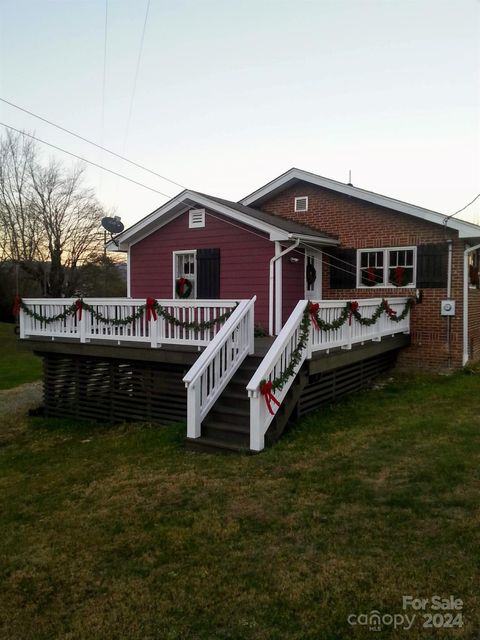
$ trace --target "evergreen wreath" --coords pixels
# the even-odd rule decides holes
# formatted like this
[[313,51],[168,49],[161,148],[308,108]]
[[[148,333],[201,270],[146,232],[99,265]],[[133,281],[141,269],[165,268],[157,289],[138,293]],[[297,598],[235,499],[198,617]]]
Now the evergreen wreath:
[[175,287],[176,295],[181,299],[186,299],[190,297],[193,287],[191,280],[181,277],[176,280]]
[[401,266],[397,266],[390,270],[390,283],[397,287],[401,287],[409,285],[410,279],[408,273],[405,267]]

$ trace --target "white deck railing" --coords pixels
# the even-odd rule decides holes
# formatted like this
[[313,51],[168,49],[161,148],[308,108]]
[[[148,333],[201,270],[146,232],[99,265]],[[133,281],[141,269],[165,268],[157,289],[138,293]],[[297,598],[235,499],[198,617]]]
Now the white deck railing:
[[[260,386],[262,381],[273,381],[281,375],[289,365],[291,354],[295,349],[299,341],[303,316],[308,303],[305,299],[299,302],[248,384],[247,389],[250,400],[250,449],[257,451],[263,450],[265,434],[274,417],[268,409],[266,399],[261,395]],[[410,325],[410,312],[400,322],[394,322],[383,312],[374,324],[364,325],[352,318],[346,320],[340,328],[323,331],[310,324],[309,336],[293,375],[286,382],[283,387],[273,391],[275,398],[282,403],[304,361],[316,351],[328,351],[333,348],[351,349],[352,345],[369,341],[380,341],[383,337],[400,333],[409,333]],[[331,323],[340,316],[348,301],[342,300],[318,301],[319,306],[318,315],[321,320]],[[365,318],[371,318],[383,299],[370,299],[358,300],[358,312]],[[401,297],[387,300],[391,309],[400,315],[409,299]]]
[[254,353],[254,305],[256,296],[250,300],[242,300],[238,306],[183,379],[187,389],[187,436],[191,438],[200,437],[202,422],[246,356]]
[[[86,298],[82,300],[94,309],[95,313],[82,308],[81,319],[79,312],[71,314],[62,319],[47,323],[28,315],[24,310],[20,308],[20,337],[24,339],[35,337],[76,340],[83,343],[95,340],[122,342],[140,342],[152,347],[159,347],[166,344],[197,346],[206,346],[222,328],[222,322],[215,323],[209,328],[186,328],[175,324],[159,315],[155,321],[152,317],[149,321],[146,312],[127,324],[110,324],[108,320],[123,320],[136,314],[146,303],[145,299],[117,298]],[[213,321],[234,308],[238,302],[230,300],[160,300],[156,302],[169,314],[181,323],[199,323]],[[49,318],[63,313],[77,303],[75,298],[48,299],[44,298],[28,298],[21,301],[29,310],[40,316]],[[98,319],[94,314],[98,314],[108,321]]]

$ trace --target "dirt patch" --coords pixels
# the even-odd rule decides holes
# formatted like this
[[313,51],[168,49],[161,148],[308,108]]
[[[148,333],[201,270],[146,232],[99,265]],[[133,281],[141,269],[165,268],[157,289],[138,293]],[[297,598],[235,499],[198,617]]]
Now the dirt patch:
[[25,414],[28,410],[40,406],[42,402],[42,383],[38,381],[36,382],[24,384],[14,388],[5,390],[0,390],[0,418],[10,415],[14,415]]

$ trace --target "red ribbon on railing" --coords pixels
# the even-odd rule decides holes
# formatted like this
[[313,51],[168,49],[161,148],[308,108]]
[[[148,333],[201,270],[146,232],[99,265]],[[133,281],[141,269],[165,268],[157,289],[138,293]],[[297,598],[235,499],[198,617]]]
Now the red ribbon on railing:
[[146,302],[146,312],[147,310],[146,317],[147,321],[150,321],[153,317],[153,320],[157,321],[157,315],[155,307],[156,306],[156,302],[155,298],[151,297],[147,297]]
[[16,295],[14,302],[13,308],[12,309],[12,313],[14,317],[17,317],[19,313],[21,305],[21,297],[18,295]]
[[352,317],[357,311],[359,306],[359,303],[356,301],[351,301],[349,307],[349,325],[351,325]]
[[77,299],[75,302],[76,312],[77,317],[80,322],[82,319],[83,302],[81,299]]
[[319,308],[319,304],[317,303],[310,303],[309,306],[309,311],[311,316],[311,320],[315,328],[318,330],[320,329],[318,323],[317,319],[317,315]]
[[274,412],[270,403],[273,402],[280,408],[280,403],[277,398],[273,395],[272,390],[272,381],[266,381],[260,384],[260,391],[261,395],[265,397],[266,404],[270,414],[274,416]]
[[397,312],[393,309],[390,306],[387,300],[383,300],[383,304],[385,311],[389,317],[396,316],[397,314]]

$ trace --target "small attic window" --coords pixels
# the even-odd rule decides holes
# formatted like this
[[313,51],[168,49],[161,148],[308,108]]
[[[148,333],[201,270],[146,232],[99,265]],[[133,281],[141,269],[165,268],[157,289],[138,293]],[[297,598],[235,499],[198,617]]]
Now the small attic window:
[[307,212],[308,210],[308,196],[303,196],[299,197],[295,197],[295,206],[294,211],[297,212]]
[[200,228],[205,227],[205,209],[193,209],[189,211],[189,228]]

